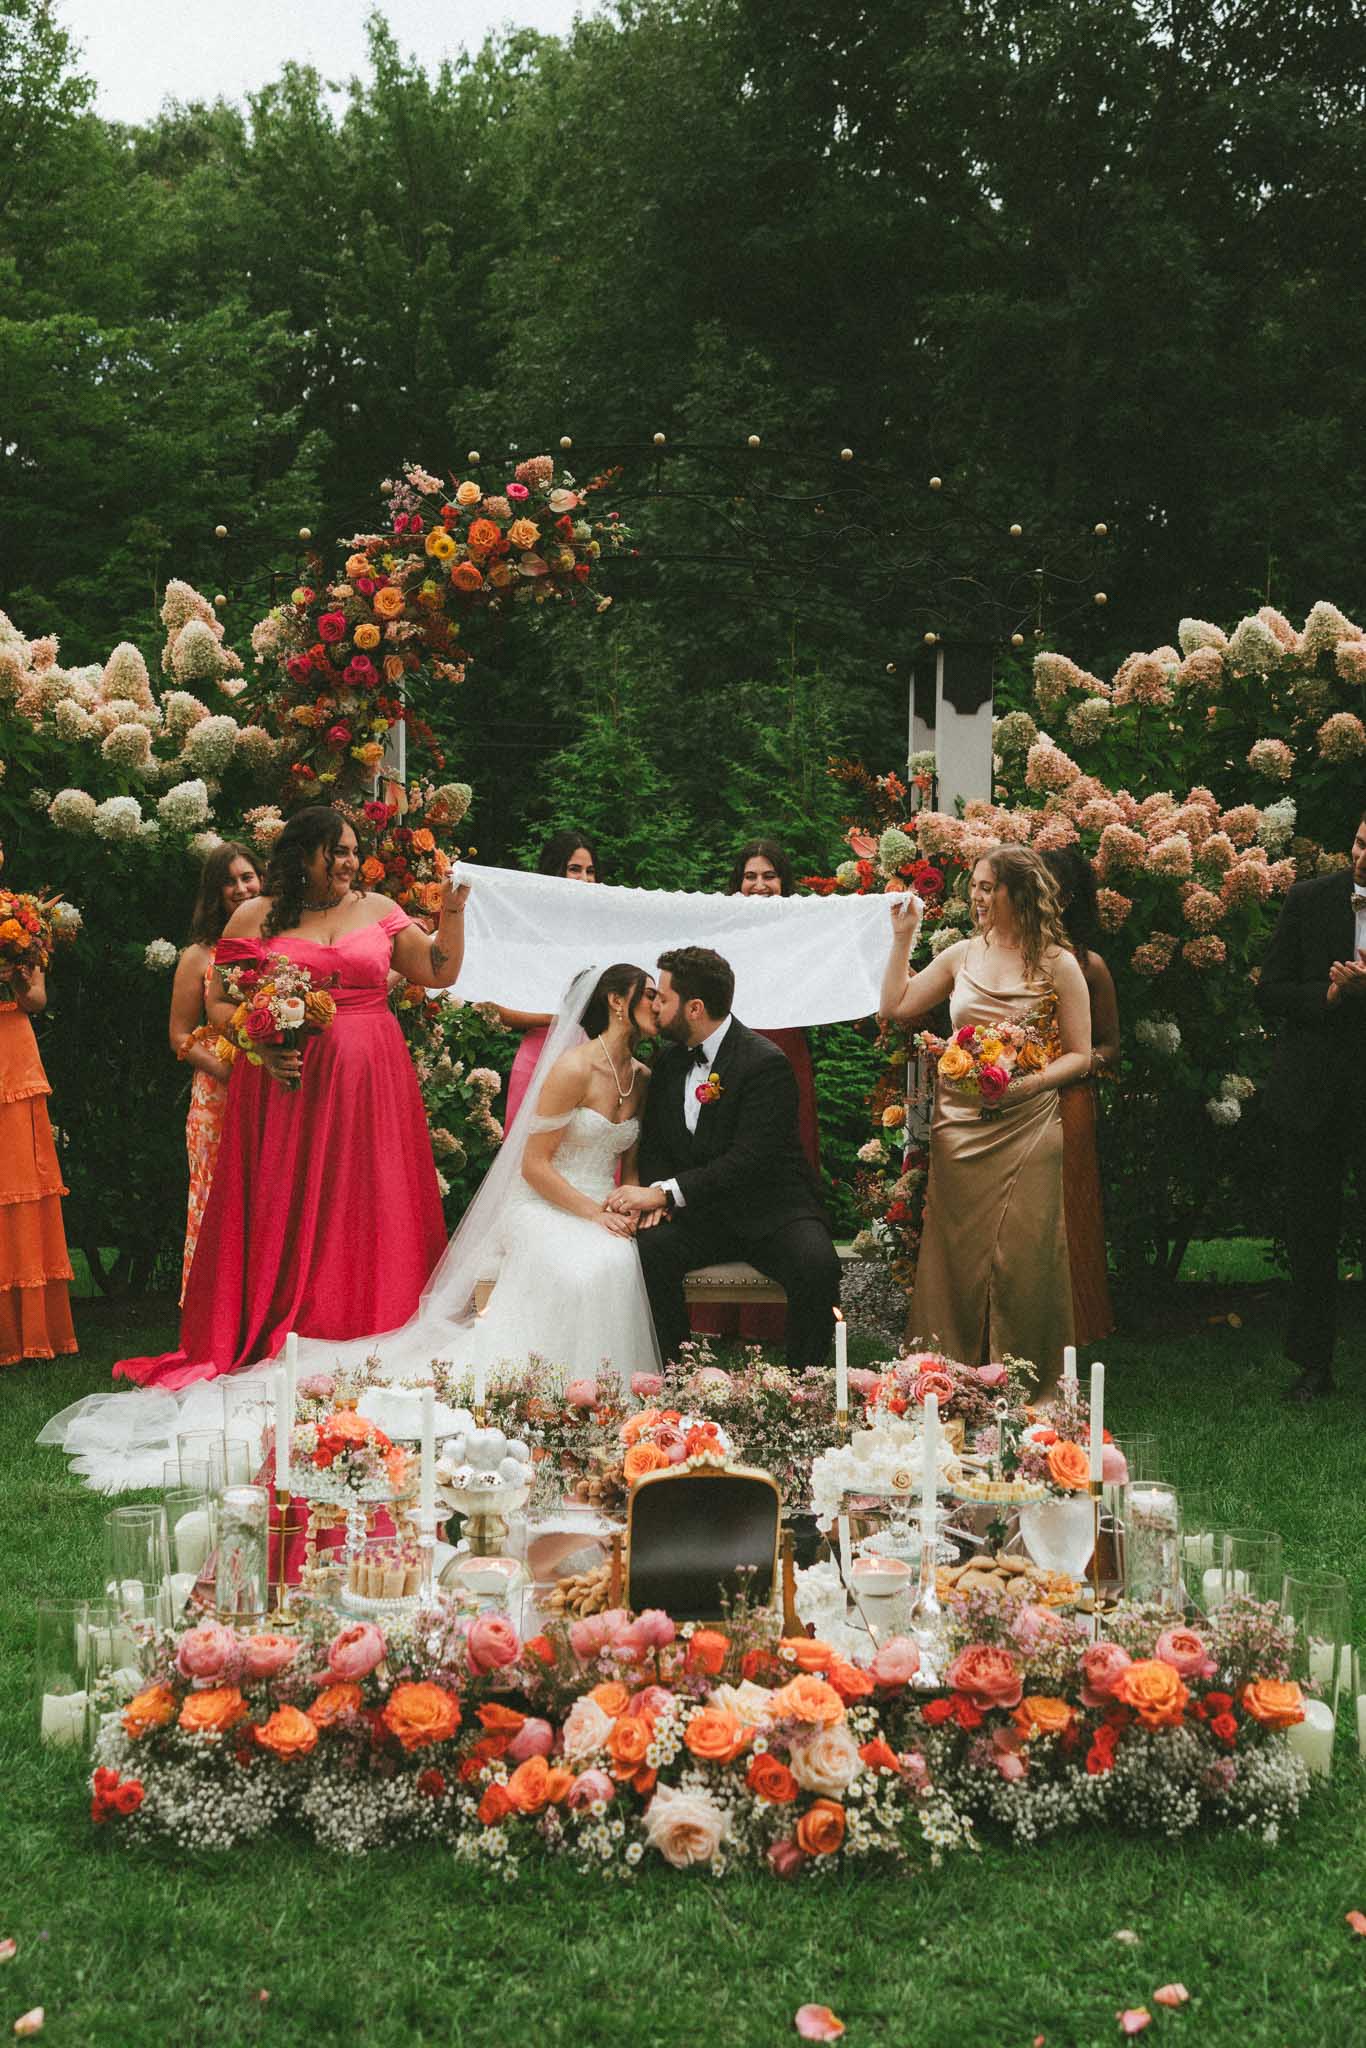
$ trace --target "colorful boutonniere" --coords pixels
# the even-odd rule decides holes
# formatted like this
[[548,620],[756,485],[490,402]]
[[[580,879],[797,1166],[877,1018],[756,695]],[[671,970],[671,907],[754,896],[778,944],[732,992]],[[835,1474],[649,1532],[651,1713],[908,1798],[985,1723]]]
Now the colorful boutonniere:
[[717,1073],[712,1071],[705,1082],[700,1084],[695,1089],[695,1098],[703,1105],[714,1103],[720,1099],[723,1091],[721,1082]]

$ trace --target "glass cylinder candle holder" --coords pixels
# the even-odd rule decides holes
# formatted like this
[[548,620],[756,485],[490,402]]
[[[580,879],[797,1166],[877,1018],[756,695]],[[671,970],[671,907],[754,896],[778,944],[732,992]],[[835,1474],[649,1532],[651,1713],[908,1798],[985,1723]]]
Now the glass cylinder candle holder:
[[211,1452],[209,1463],[211,1491],[216,1495],[231,1487],[256,1484],[261,1466],[259,1447],[254,1439],[245,1434],[225,1434]]
[[246,1376],[224,1375],[221,1380],[224,1437],[245,1439],[251,1447],[252,1470],[246,1483],[254,1480],[265,1454],[266,1440],[271,1417],[271,1381],[268,1372]]
[[210,1484],[214,1483],[215,1457],[221,1460],[224,1433],[221,1429],[211,1430],[199,1430],[182,1433],[177,1440],[177,1451],[181,1464],[183,1477],[187,1465],[206,1465],[209,1470]]
[[120,1507],[105,1516],[105,1591],[107,1603],[135,1633],[139,1642],[146,1642],[155,1625],[162,1589],[169,1573],[166,1513],[161,1503]]
[[39,1599],[36,1611],[35,1689],[38,1731],[41,1742],[54,1746],[84,1747],[87,1739],[88,1707],[87,1687],[89,1603],[85,1601]]
[[[87,1641],[87,1683],[92,1709],[92,1724],[97,1723],[99,1713],[117,1708],[144,1688],[143,1653],[150,1628],[146,1622],[133,1623],[121,1612],[117,1602],[91,1603]],[[169,1594],[169,1579],[163,1587],[160,1599],[164,1602]]]
[[178,1625],[182,1619],[195,1584],[212,1555],[216,1538],[216,1502],[196,1487],[169,1489],[163,1498],[167,1516],[170,1563],[164,1619],[168,1626]]
[[209,1460],[183,1459],[176,1457],[164,1462],[162,1468],[162,1489],[164,1494],[183,1487],[197,1489],[208,1499],[216,1490],[213,1485]]
[[1280,1599],[1284,1580],[1282,1539],[1278,1531],[1239,1526],[1222,1531],[1222,1599],[1244,1597],[1265,1602],[1275,1602]]
[[1351,1674],[1350,1603],[1346,1579],[1337,1573],[1305,1572],[1284,1575],[1281,1604],[1296,1633],[1291,1674],[1336,1715],[1339,1693],[1349,1685]]
[[1185,1594],[1182,1574],[1180,1501],[1175,1488],[1160,1479],[1152,1478],[1127,1487],[1125,1531],[1125,1592],[1127,1600],[1160,1605],[1178,1611],[1184,1608]]
[[217,1561],[215,1579],[215,1608],[219,1620],[258,1624],[264,1621],[271,1600],[268,1579],[268,1529],[269,1495],[265,1487],[241,1486],[224,1489],[217,1502]]

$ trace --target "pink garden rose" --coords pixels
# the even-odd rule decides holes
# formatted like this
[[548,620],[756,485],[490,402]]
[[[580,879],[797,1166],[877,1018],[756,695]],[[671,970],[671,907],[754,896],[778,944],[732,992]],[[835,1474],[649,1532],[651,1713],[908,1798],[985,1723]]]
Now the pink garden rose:
[[182,1677],[189,1679],[198,1687],[211,1687],[235,1678],[240,1668],[241,1656],[237,1640],[232,1630],[215,1621],[204,1620],[180,1639],[176,1656],[176,1667]]
[[712,1862],[727,1831],[727,1816],[707,1795],[660,1786],[656,1791],[644,1816],[646,1842],[658,1851],[673,1867],[681,1869]]
[[529,1716],[511,1740],[507,1753],[514,1763],[521,1763],[534,1756],[549,1756],[554,1746],[554,1730],[547,1720]]
[[1063,1625],[1060,1618],[1052,1610],[1027,1602],[1020,1607],[1010,1625],[1010,1633],[1025,1653],[1031,1653],[1041,1645],[1058,1638],[1062,1632]]
[[331,1375],[324,1373],[316,1373],[300,1379],[298,1383],[298,1392],[308,1397],[323,1400],[330,1400],[336,1392],[336,1381]]
[[672,1702],[672,1695],[666,1688],[656,1685],[647,1685],[631,1695],[622,1713],[621,1719],[641,1718],[657,1718]]
[[653,1373],[639,1372],[632,1375],[630,1381],[630,1390],[635,1397],[642,1400],[649,1400],[660,1394],[663,1389],[663,1379],[661,1375]]
[[674,1425],[660,1422],[651,1430],[651,1440],[671,1465],[682,1464],[687,1456],[686,1438],[681,1430]]
[[793,1878],[807,1861],[805,1853],[793,1839],[787,1838],[771,1845],[767,1853],[770,1867],[774,1875],[780,1878]]
[[979,1643],[967,1646],[948,1669],[945,1681],[950,1689],[963,1693],[982,1709],[1016,1707],[1023,1696],[1022,1672],[1018,1661],[1009,1650],[993,1645]]
[[724,1390],[730,1390],[734,1384],[731,1375],[723,1369],[715,1366],[708,1366],[699,1369],[695,1375],[695,1382],[699,1388],[714,1388]]
[[899,1688],[909,1683],[919,1670],[920,1652],[915,1640],[897,1635],[880,1646],[868,1668],[878,1687]]
[[587,1662],[613,1643],[628,1624],[629,1618],[625,1609],[612,1609],[576,1621],[570,1624],[569,1635],[572,1651],[581,1661]]
[[1102,1443],[1102,1483],[1116,1485],[1127,1484],[1129,1479],[1127,1461],[1123,1453],[1112,1443]]
[[1175,1626],[1165,1631],[1157,1640],[1154,1650],[1154,1657],[1172,1667],[1183,1679],[1212,1677],[1217,1667],[1203,1639],[1195,1630]]
[[803,1741],[793,1743],[788,1756],[791,1770],[802,1788],[819,1796],[840,1798],[861,1768],[858,1747],[846,1724],[838,1723],[831,1727],[818,1729]]
[[242,1666],[244,1674],[248,1679],[265,1679],[276,1675],[293,1662],[301,1645],[297,1640],[270,1633],[250,1635],[242,1645]]
[[466,1639],[466,1652],[469,1669],[473,1675],[479,1676],[514,1663],[520,1654],[520,1639],[517,1631],[507,1616],[496,1612],[480,1614],[472,1623]]
[[596,1407],[598,1400],[597,1382],[593,1379],[576,1379],[567,1385],[565,1391],[565,1403],[571,1407],[589,1409]]
[[338,1633],[328,1647],[327,1658],[328,1669],[334,1679],[343,1683],[356,1683],[373,1671],[384,1658],[386,1647],[384,1633],[373,1623],[357,1623]]
[[1026,1775],[1027,1767],[1026,1760],[1018,1752],[994,1750],[992,1760],[1000,1775],[1008,1782],[1018,1781]]
[[948,1373],[936,1367],[929,1367],[919,1373],[910,1388],[911,1399],[922,1406],[932,1392],[935,1396],[941,1410],[952,1400],[956,1392],[955,1382]]
[[641,1655],[667,1646],[675,1640],[677,1633],[676,1623],[660,1609],[644,1611],[617,1635],[614,1647],[619,1651],[626,1651],[634,1655]]
[[582,1773],[576,1778],[567,1795],[567,1805],[575,1811],[597,1802],[610,1803],[615,1796],[616,1790],[615,1783],[607,1773],[599,1769],[590,1769]]
[[599,1753],[606,1744],[613,1725],[612,1719],[596,1701],[585,1695],[575,1701],[565,1720],[562,1735],[564,1757],[567,1764],[574,1765]]
[[1089,1646],[1083,1654],[1081,1698],[1084,1704],[1093,1708],[1105,1706],[1115,1695],[1115,1686],[1132,1661],[1130,1654],[1117,1644],[1103,1642]]
[[1004,1384],[1008,1375],[1008,1369],[1004,1363],[990,1363],[975,1370],[975,1377],[979,1385],[989,1388],[997,1388]]

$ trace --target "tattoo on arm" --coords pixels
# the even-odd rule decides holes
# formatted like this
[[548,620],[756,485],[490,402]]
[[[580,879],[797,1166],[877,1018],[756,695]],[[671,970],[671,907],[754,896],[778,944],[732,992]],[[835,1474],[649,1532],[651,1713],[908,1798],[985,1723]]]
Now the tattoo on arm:
[[433,935],[431,942],[431,966],[435,974],[440,974],[451,957],[450,953],[442,946],[438,935]]

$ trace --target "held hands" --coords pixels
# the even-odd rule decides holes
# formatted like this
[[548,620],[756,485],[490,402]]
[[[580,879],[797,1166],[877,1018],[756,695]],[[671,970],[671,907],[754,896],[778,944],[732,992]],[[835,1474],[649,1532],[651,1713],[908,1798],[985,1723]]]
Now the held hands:
[[620,1212],[605,1208],[592,1219],[611,1234],[621,1237],[630,1238],[635,1235],[641,1219],[637,1215]]
[[642,1223],[659,1220],[667,1204],[667,1198],[663,1189],[650,1186],[627,1184],[619,1187],[607,1198],[606,1209],[612,1213],[635,1216]]
[[1359,953],[1355,962],[1336,962],[1331,966],[1327,1002],[1335,1003],[1346,998],[1361,998],[1366,992],[1366,958]]

